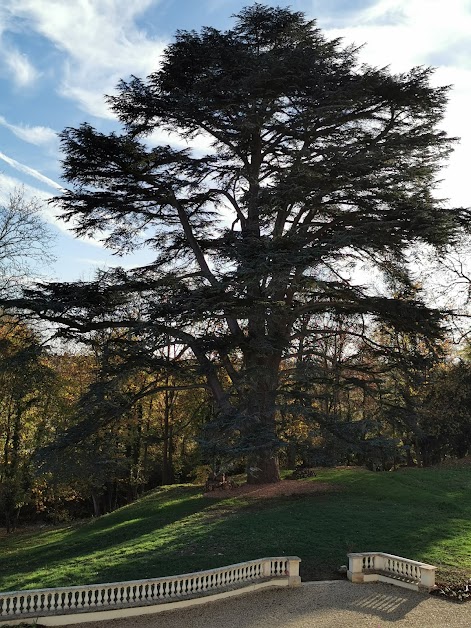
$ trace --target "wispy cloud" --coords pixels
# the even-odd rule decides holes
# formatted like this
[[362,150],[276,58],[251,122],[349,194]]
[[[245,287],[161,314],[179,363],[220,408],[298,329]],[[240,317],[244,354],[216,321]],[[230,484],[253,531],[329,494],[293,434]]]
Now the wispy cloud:
[[329,34],[343,37],[349,42],[354,41],[358,44],[365,44],[361,54],[377,66],[390,65],[394,71],[405,71],[414,64],[429,64],[432,53],[436,59],[439,54],[441,58],[440,64],[446,63],[447,52],[455,42],[468,38],[471,31],[471,8],[468,0],[448,0],[445,11],[442,0],[379,0],[366,9],[358,11],[355,15],[354,26],[349,25],[342,28],[330,29]]
[[[25,200],[35,199],[41,202],[41,213],[44,219],[70,238],[78,239],[71,231],[75,223],[65,223],[61,218],[61,210],[55,203],[51,203],[52,195],[36,187],[26,184],[20,180],[0,172],[0,204],[7,202],[10,195],[20,188],[23,191]],[[82,241],[97,248],[104,249],[104,245],[100,240],[85,236],[78,238]],[[9,163],[11,158],[4,159],[6,156],[0,153],[0,158]]]
[[40,74],[32,64],[25,54],[15,49],[7,48],[4,44],[3,47],[2,54],[4,67],[16,85],[19,88],[30,86],[32,84],[39,78]]
[[19,180],[4,173],[0,172],[0,204],[4,204],[9,198],[12,193],[20,188],[24,189],[26,199],[38,198],[45,201],[50,196],[44,191],[25,184]]
[[[26,200],[35,198],[44,203],[42,206],[42,215],[46,221],[56,226],[59,230],[72,238],[78,237],[72,234],[72,229],[76,223],[73,220],[68,223],[61,219],[61,208],[55,203],[50,202],[53,196],[43,190],[27,184],[20,180],[0,172],[0,203],[5,203],[11,193],[20,188],[24,191],[25,198]],[[0,159],[20,172],[25,173],[48,185],[56,190],[62,191],[63,189],[59,184],[37,171],[15,160],[0,152]],[[95,247],[103,249],[104,245],[102,241],[98,239],[82,235],[79,239]]]
[[6,0],[7,4],[16,17],[27,21],[30,28],[48,39],[67,55],[62,69],[61,94],[76,101],[87,112],[100,117],[112,117],[102,95],[112,92],[119,80],[132,74],[145,75],[156,69],[163,47],[163,43],[149,38],[136,24],[136,18],[152,5],[158,4],[155,0],[70,0],[49,0],[43,3],[36,0]]
[[2,116],[0,116],[0,124],[10,130],[15,135],[22,140],[38,146],[52,147],[56,148],[58,144],[58,139],[56,131],[48,127],[42,126],[33,126],[22,124],[17,125],[10,123]]
[[206,0],[206,9],[209,13],[213,13],[222,10],[220,9],[235,8],[236,11],[238,3],[233,0]]
[[69,231],[63,222],[57,216],[57,211],[47,202],[51,199],[51,195],[43,190],[27,184],[14,177],[9,176],[4,173],[0,173],[0,204],[7,202],[11,194],[15,193],[20,188],[24,195],[25,201],[29,201],[35,199],[41,202],[41,213],[44,219],[48,222],[55,225],[61,231],[70,235]]
[[62,186],[48,177],[44,175],[38,171],[8,156],[0,151],[0,159],[15,169],[28,175],[35,178],[45,184],[57,190],[63,190]]

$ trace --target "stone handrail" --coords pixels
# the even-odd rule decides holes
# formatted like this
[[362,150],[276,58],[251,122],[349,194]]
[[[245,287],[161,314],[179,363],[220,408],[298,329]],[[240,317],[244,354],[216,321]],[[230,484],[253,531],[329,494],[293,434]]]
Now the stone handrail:
[[0,621],[6,618],[41,617],[99,611],[110,609],[144,606],[204,596],[228,588],[276,579],[278,585],[295,586],[300,585],[299,568],[300,559],[296,557],[270,557],[193,573],[150,579],[110,583],[0,593]]
[[435,566],[389,554],[380,552],[365,552],[363,553],[348,553],[349,567],[347,573],[348,579],[354,583],[381,581],[416,590],[430,591],[435,585]]

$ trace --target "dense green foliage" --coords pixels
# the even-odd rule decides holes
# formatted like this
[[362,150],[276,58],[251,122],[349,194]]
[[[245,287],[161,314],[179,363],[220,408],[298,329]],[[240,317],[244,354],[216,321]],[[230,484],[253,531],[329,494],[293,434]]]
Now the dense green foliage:
[[346,552],[380,550],[440,565],[449,565],[471,570],[471,484],[469,467],[406,469],[393,473],[377,473],[356,469],[322,471],[311,482],[329,482],[330,488],[317,493],[258,500],[247,497],[210,499],[202,496],[200,488],[188,486],[166,487],[149,494],[133,504],[91,522],[27,533],[2,540],[0,552],[0,589],[4,590],[135,579],[188,572],[270,555],[299,555],[302,559],[302,573],[305,579],[336,577],[336,569],[346,561]]
[[9,532],[15,528],[22,507],[30,502],[33,494],[37,493],[39,488],[34,457],[36,451],[50,441],[52,432],[59,426],[62,420],[61,414],[64,410],[60,403],[60,396],[56,387],[56,375],[45,359],[44,350],[38,338],[24,325],[12,318],[5,317],[0,327],[0,510],[3,522]]

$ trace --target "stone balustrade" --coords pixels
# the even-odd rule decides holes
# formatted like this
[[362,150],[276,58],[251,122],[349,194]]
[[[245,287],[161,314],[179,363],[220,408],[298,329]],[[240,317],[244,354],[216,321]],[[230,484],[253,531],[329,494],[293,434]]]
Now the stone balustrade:
[[347,573],[348,579],[354,583],[372,582],[380,581],[415,590],[429,591],[435,587],[435,573],[436,567],[431,565],[385,553],[377,552],[367,552],[363,553],[348,553],[349,567]]
[[[277,586],[300,586],[299,567],[300,559],[296,557],[272,557],[254,560],[219,568],[187,574],[151,579],[112,583],[65,587],[0,593],[0,626],[4,619],[12,619],[32,617],[36,618],[83,613],[148,606],[205,596],[225,590],[239,588],[258,583],[271,583]],[[60,625],[59,622],[40,622],[49,625]],[[91,621],[88,617],[80,621]],[[75,623],[69,621],[63,623]]]

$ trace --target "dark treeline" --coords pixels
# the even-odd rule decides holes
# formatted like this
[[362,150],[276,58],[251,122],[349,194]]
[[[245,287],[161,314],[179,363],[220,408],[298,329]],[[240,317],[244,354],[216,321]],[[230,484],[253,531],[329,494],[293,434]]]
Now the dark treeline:
[[[214,434],[214,405],[206,386],[188,383],[187,371],[192,368],[191,359],[180,348],[169,345],[163,349],[163,360],[180,351],[181,372],[120,371],[116,337],[94,337],[89,348],[72,353],[47,351],[27,325],[9,318],[0,329],[0,513],[9,532],[20,522],[61,522],[76,517],[98,516],[133,500],[156,486],[178,482],[203,481],[210,470],[243,473],[247,459]],[[468,349],[458,356],[449,353],[446,344],[429,348],[412,337],[377,327],[369,342],[359,336],[360,322],[349,316],[305,322],[296,352],[286,362],[277,403],[276,423],[281,467],[289,470],[299,466],[366,465],[370,470],[387,471],[405,465],[425,466],[468,455],[471,447],[471,366]]]

